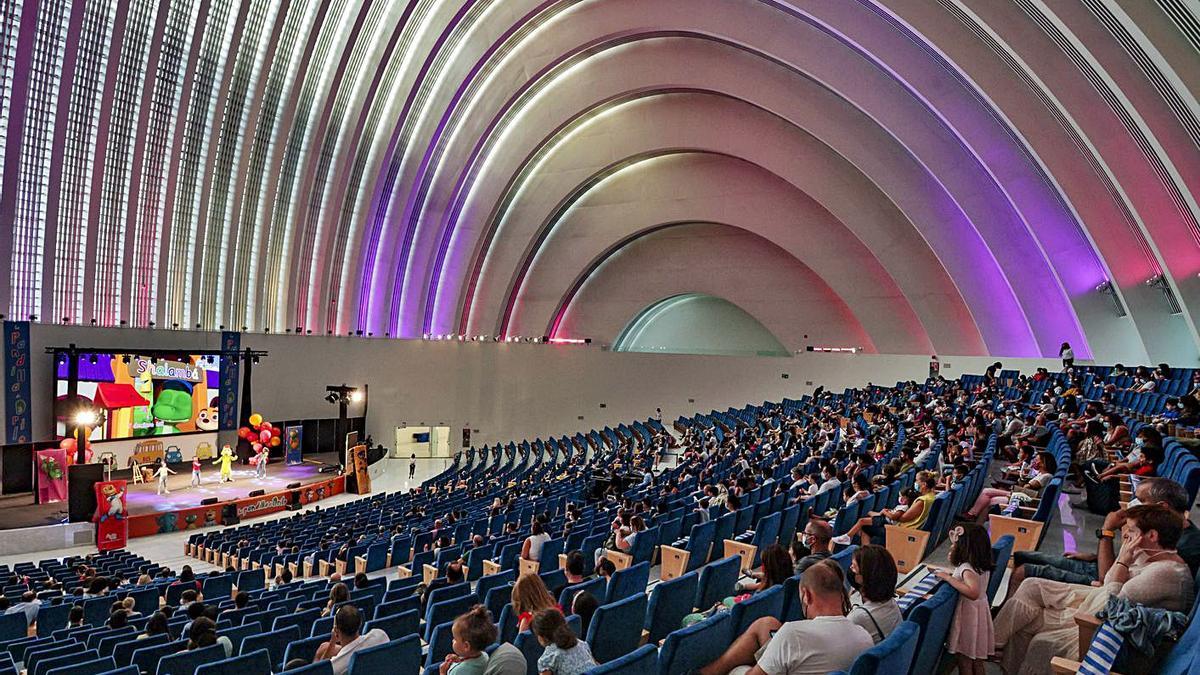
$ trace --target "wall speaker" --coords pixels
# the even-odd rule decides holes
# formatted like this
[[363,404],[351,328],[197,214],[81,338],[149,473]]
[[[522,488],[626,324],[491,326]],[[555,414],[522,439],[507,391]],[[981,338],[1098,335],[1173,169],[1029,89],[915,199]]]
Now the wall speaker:
[[206,498],[201,500],[200,505],[203,506],[207,506],[212,505],[218,503],[219,499],[216,497]]
[[301,483],[299,482],[294,482],[287,485],[286,488],[290,490],[297,489],[301,487]]
[[266,493],[264,489],[259,489],[257,490],[251,491],[248,495],[250,498],[262,496]]

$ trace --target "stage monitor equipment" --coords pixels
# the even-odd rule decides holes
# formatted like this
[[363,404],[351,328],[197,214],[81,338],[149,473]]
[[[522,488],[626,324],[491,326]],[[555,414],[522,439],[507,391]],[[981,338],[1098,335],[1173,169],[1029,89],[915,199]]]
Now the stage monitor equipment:
[[258,490],[251,491],[248,495],[249,498],[252,498],[262,496],[266,493],[264,489],[256,489]]
[[219,499],[216,497],[210,497],[201,500],[200,505],[203,506],[207,506],[215,504],[219,502]]
[[240,523],[240,518],[238,515],[236,502],[229,502],[223,505],[221,513],[222,525],[234,525]]
[[287,485],[285,489],[293,490],[297,489],[301,487],[301,483],[299,482],[294,482]]
[[96,463],[91,464],[78,464],[68,467],[68,514],[70,522],[85,522],[90,521],[95,513],[97,506],[94,484],[103,480],[103,465]]
[[185,433],[218,431],[221,356],[188,354],[165,356],[148,356],[135,353],[111,353],[78,353],[76,402],[68,401],[68,356],[61,353],[56,357],[55,410],[57,436],[64,436],[79,404],[89,404],[103,413],[102,422],[91,430],[90,439],[94,441],[160,437]]

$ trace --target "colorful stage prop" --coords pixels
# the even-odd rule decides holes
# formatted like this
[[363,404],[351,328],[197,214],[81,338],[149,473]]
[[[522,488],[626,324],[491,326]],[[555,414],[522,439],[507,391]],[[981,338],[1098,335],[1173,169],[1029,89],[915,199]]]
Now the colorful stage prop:
[[129,531],[129,521],[126,516],[126,481],[122,480],[96,482],[95,487],[97,510],[93,519],[97,525],[96,539],[98,549],[102,551],[126,547]]

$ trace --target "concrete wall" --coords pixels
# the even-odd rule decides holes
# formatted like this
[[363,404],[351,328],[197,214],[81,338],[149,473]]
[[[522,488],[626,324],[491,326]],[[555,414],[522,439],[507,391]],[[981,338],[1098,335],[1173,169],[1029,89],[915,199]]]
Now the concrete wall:
[[[461,440],[461,428],[472,428],[475,445],[572,433],[649,416],[660,406],[666,420],[684,414],[802,395],[820,384],[833,389],[873,382],[887,385],[903,379],[924,379],[929,357],[805,353],[789,358],[755,358],[613,353],[596,346],[419,341],[283,335],[243,334],[242,346],[270,352],[254,369],[254,408],[272,420],[335,416],[337,410],[324,400],[326,384],[369,385],[368,430],[379,442],[393,443],[395,426],[449,426],[452,446]],[[34,325],[31,331],[33,423],[36,439],[51,434],[52,355],[43,353],[46,347],[67,345],[128,350],[143,348],[218,349],[219,333],[160,330],[106,329]],[[981,371],[993,358],[944,356],[942,372],[949,377]],[[1055,360],[1003,359],[1005,367],[1059,366]],[[361,407],[352,404],[350,415],[361,414]]]

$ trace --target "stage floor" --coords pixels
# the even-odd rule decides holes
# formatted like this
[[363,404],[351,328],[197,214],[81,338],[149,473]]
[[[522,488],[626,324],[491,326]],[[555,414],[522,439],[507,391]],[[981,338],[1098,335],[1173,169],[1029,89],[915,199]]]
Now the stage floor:
[[[304,464],[288,466],[280,462],[269,464],[266,479],[258,479],[254,466],[235,465],[232,474],[233,482],[219,483],[219,468],[206,461],[199,487],[191,487],[190,462],[175,469],[178,473],[167,478],[169,494],[157,495],[157,481],[135,484],[127,481],[126,506],[129,517],[177,511],[199,507],[202,500],[215,497],[221,502],[246,498],[251,491],[262,490],[268,493],[283,491],[291,483],[309,484],[330,479],[338,474],[318,472],[323,466],[339,464],[337,453],[306,455]],[[0,497],[0,530],[56,524],[66,521],[66,502],[47,504],[33,504],[32,492]]]

